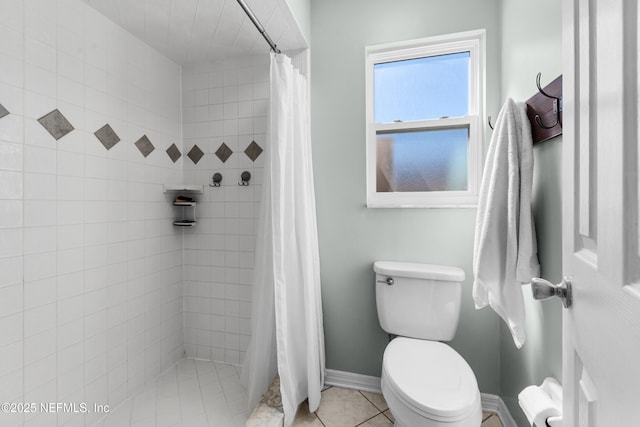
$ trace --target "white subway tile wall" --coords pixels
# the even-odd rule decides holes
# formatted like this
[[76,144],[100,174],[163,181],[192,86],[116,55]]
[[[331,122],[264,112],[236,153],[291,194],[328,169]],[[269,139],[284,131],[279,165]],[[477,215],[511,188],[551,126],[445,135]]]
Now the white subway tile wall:
[[[188,158],[183,160],[185,182],[206,185],[197,207],[197,226],[184,231],[184,291],[185,345],[187,356],[235,364],[242,363],[250,335],[251,295],[256,227],[262,189],[264,152],[253,161],[243,152],[253,141],[265,150],[269,86],[269,56],[265,56],[228,60],[184,69],[182,83],[184,152],[197,145],[205,155],[196,164]],[[233,153],[223,162],[216,153],[222,144],[226,144]],[[223,177],[220,188],[207,186],[215,172],[221,173]],[[248,186],[238,186],[243,170],[251,173],[251,179]]]
[[[184,155],[174,164],[165,151],[173,143],[184,153],[181,137],[181,68],[78,0],[0,1],[0,102],[9,113],[0,120],[0,402],[83,402],[115,406],[183,357],[182,235],[171,226],[174,213],[161,184],[182,182]],[[102,414],[38,413],[1,413],[2,426],[61,425],[93,425]],[[76,129],[56,140],[36,120],[57,108]],[[107,150],[93,133],[108,123],[122,140]],[[156,148],[145,159],[133,143],[146,134]],[[212,236],[215,226],[203,223],[213,242],[202,247],[211,250],[224,250],[224,237]],[[224,336],[235,350],[238,362],[241,341],[238,329]],[[196,277],[206,283],[206,269],[193,268]],[[240,304],[239,292],[229,294],[237,297],[221,301]],[[197,241],[196,235],[186,235],[189,244]],[[239,285],[240,273],[233,283]]]

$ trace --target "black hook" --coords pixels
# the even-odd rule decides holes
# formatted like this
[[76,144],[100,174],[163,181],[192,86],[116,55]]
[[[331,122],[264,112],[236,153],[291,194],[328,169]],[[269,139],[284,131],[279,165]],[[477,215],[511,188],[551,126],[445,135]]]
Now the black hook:
[[210,187],[220,187],[222,179],[222,174],[215,172],[212,178],[212,183],[209,184]]
[[492,131],[493,129],[494,131],[494,127],[491,122],[491,116],[488,116],[488,121],[487,119],[488,125]]
[[541,77],[541,73],[539,72],[536,78],[536,85],[539,92],[546,97],[553,99],[553,110],[556,115],[556,122],[550,126],[543,124],[539,114],[534,115],[534,119],[538,126],[544,129],[551,129],[558,125],[562,126],[560,117],[560,113],[562,110],[562,99],[548,94],[542,89],[540,81]]
[[241,182],[238,182],[238,185],[243,186],[248,186],[251,178],[251,176],[250,172],[246,171],[243,171],[241,175]]
[[543,95],[549,98],[556,99],[560,99],[556,97],[548,94],[542,89],[540,81],[541,79],[541,73],[540,71],[537,75],[536,80],[536,85],[539,92]]

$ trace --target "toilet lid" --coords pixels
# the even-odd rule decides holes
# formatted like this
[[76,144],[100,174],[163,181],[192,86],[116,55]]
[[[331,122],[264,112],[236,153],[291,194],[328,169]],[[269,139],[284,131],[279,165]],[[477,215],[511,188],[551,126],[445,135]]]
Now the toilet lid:
[[393,390],[394,394],[419,411],[433,418],[452,421],[463,418],[474,410],[474,404],[479,401],[479,391],[474,373],[466,362],[457,352],[447,345],[440,342],[397,337],[385,348],[383,367],[383,376],[388,386]]

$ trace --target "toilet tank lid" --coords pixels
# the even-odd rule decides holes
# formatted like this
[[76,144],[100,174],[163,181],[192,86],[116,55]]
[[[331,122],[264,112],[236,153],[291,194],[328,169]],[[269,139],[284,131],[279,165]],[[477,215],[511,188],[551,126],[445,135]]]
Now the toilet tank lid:
[[387,261],[376,261],[374,264],[374,270],[376,273],[392,277],[401,277],[422,279],[461,282],[465,280],[465,271],[458,267],[418,263]]

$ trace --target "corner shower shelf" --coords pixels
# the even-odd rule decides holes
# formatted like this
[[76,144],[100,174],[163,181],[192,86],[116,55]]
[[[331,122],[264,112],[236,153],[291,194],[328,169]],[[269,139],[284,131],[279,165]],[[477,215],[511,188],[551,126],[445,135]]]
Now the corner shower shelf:
[[[173,205],[183,208],[183,214],[180,219],[176,219],[173,223],[174,226],[187,227],[193,227],[196,223],[196,211],[197,201],[193,200],[181,200],[177,199],[173,201]],[[164,193],[172,192],[177,193],[185,193],[189,194],[194,193],[199,194],[203,194],[203,185],[188,185],[182,184],[172,185],[166,184],[162,186]],[[193,209],[191,217],[186,215],[186,209],[190,207]],[[186,199],[191,199],[190,197]]]
[[197,202],[193,201],[174,201],[172,205],[177,206],[184,208],[193,207],[193,212],[191,218],[190,218],[185,215],[182,216],[182,219],[175,220],[172,224],[176,226],[189,227],[196,225],[196,208]]

